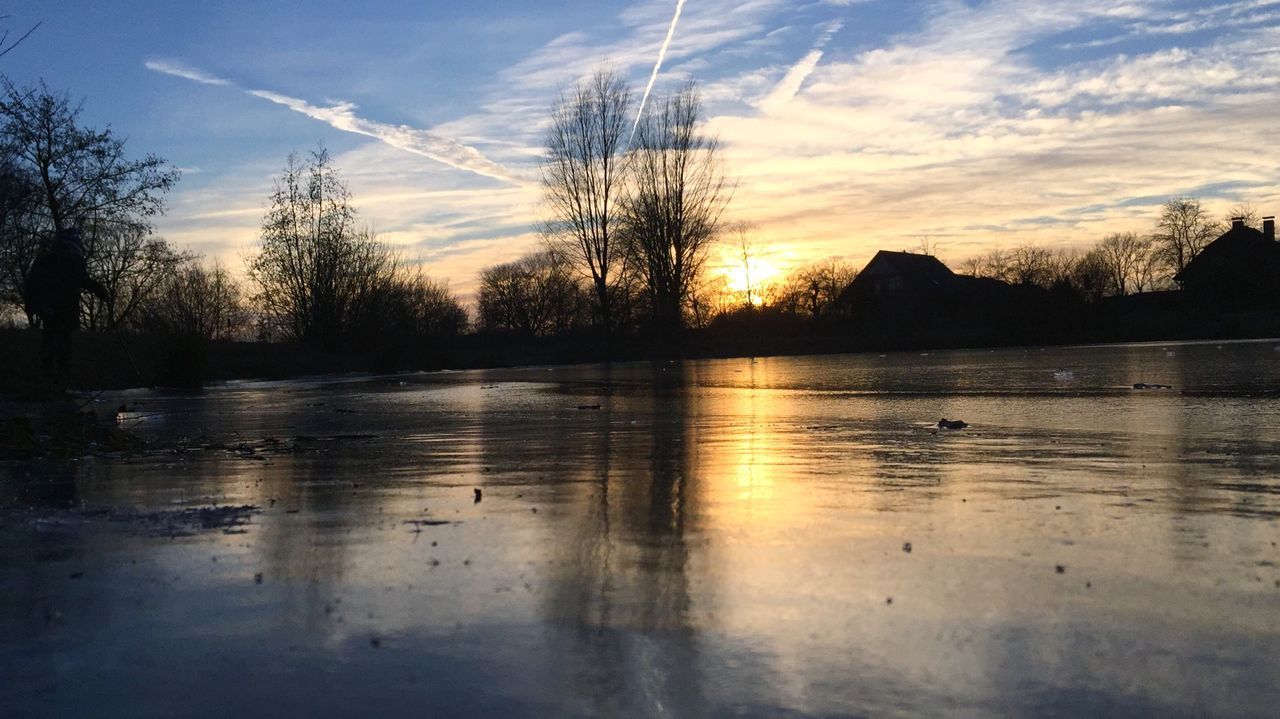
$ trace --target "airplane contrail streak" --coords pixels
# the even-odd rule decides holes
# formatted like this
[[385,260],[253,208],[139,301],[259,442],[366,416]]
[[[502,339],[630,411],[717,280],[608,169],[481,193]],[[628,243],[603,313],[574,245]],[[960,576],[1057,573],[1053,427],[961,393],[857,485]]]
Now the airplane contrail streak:
[[[477,149],[452,139],[424,130],[403,125],[394,125],[364,118],[356,114],[356,106],[350,103],[340,102],[330,106],[317,106],[300,99],[264,90],[242,89],[250,95],[267,100],[328,124],[336,129],[373,138],[401,150],[422,156],[458,169],[519,186],[527,183],[529,179],[511,171],[486,157]],[[174,60],[154,59],[146,61],[145,66],[153,71],[209,85],[236,87],[235,83]]]
[[665,38],[661,46],[658,57],[642,97],[634,124],[631,133],[631,138],[633,138],[643,114],[645,107],[664,60],[686,0],[678,0],[674,15]]

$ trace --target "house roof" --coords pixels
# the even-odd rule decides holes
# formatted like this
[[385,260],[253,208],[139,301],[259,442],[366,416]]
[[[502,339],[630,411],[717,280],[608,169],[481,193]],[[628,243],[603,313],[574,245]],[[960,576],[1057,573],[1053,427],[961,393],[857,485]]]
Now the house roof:
[[944,264],[934,256],[914,253],[880,250],[858,276],[866,274],[871,277],[881,274],[895,273],[902,276],[907,283],[939,287],[945,287],[955,282],[957,276]]
[[921,254],[880,250],[861,270],[850,285],[846,287],[837,299],[838,304],[848,304],[856,293],[870,290],[877,278],[892,276],[901,277],[903,286],[926,295],[936,295],[955,287],[960,279],[949,268],[935,257]]
[[1224,270],[1254,274],[1265,274],[1280,271],[1280,243],[1269,239],[1260,231],[1241,224],[1233,227],[1207,246],[1174,277],[1175,281],[1183,284],[1211,280]]

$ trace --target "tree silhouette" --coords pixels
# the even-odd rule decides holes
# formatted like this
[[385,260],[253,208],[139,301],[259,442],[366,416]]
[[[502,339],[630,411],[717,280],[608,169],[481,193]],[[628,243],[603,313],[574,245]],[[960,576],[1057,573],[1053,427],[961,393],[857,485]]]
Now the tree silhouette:
[[23,302],[23,281],[36,255],[41,239],[69,227],[91,228],[95,233],[118,232],[149,232],[148,218],[163,210],[163,196],[177,181],[180,173],[154,154],[131,160],[126,154],[124,140],[116,137],[109,128],[100,131],[80,125],[81,105],[73,105],[67,95],[54,93],[43,82],[31,87],[20,87],[3,78],[0,100],[0,183],[4,190],[0,208],[0,271],[7,300]]
[[178,181],[179,173],[159,157],[149,154],[138,160],[129,160],[125,154],[124,141],[114,136],[110,129],[99,131],[79,125],[80,105],[72,105],[68,96],[55,94],[42,81],[35,87],[21,88],[4,79],[0,109],[0,129],[23,176],[37,183],[40,210],[44,215],[50,230],[58,230],[90,221],[132,220],[149,217],[162,211],[162,195]]
[[392,251],[374,239],[369,230],[356,226],[356,211],[350,202],[350,192],[338,176],[327,151],[322,146],[302,158],[292,153],[274,188],[260,234],[260,251],[249,260],[248,275],[255,288],[254,303],[268,326],[281,337],[335,350],[353,338],[375,295],[394,277],[397,263]]
[[1199,199],[1191,197],[1179,197],[1167,201],[1163,207],[1153,238],[1163,265],[1170,277],[1176,275],[1206,246],[1221,233],[1221,228],[1203,208]]
[[515,261],[483,268],[480,275],[480,287],[477,300],[480,325],[485,330],[507,330],[535,336],[563,334],[586,322],[589,317],[588,305],[589,293],[553,251],[543,251],[524,256]]
[[208,265],[194,260],[185,263],[166,276],[152,299],[144,309],[140,325],[145,328],[164,335],[199,338],[205,340],[233,340],[247,327],[248,315],[239,287],[224,267],[217,264]]
[[1112,289],[1116,294],[1124,295],[1149,289],[1151,270],[1153,262],[1153,241],[1149,238],[1144,238],[1133,232],[1110,234],[1097,245],[1098,258],[1104,268]]
[[613,302],[617,286],[624,276],[626,259],[625,248],[619,237],[619,217],[628,162],[627,143],[631,91],[628,85],[612,72],[601,70],[556,102],[545,138],[545,152],[540,166],[544,202],[550,215],[545,224],[545,233],[554,249],[581,271],[592,283],[601,328],[607,334],[612,331],[615,320]]
[[678,331],[683,325],[683,310],[690,291],[705,262],[709,246],[715,238],[729,195],[718,154],[718,142],[700,132],[701,104],[697,87],[691,83],[663,99],[641,122],[635,140],[632,190],[627,202],[627,228],[632,251],[650,299],[652,321],[663,332]]

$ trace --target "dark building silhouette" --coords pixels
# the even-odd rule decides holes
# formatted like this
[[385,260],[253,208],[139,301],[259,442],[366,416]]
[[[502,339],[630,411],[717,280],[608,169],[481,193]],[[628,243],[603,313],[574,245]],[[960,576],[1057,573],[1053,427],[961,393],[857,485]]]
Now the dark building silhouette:
[[1247,226],[1242,219],[1234,220],[1231,228],[1207,246],[1174,278],[1190,299],[1223,309],[1243,309],[1280,304],[1280,243],[1276,243],[1274,217],[1266,217],[1261,231]]
[[907,252],[879,251],[838,298],[835,313],[860,346],[901,349],[935,347],[986,346],[1078,341],[1089,336],[1095,318],[1081,292],[1061,283],[1048,289],[1031,283],[1013,285],[997,279],[956,274],[935,257]]
[[880,250],[836,300],[837,313],[863,323],[875,322],[893,325],[919,325],[927,322],[936,315],[940,306],[955,295],[960,288],[959,277],[935,257],[927,255]]
[[999,280],[958,275],[934,256],[881,250],[877,253],[839,297],[835,305],[837,315],[849,324],[851,330],[876,344],[960,344],[993,340],[1008,327],[1009,309],[1016,304],[1015,288]]

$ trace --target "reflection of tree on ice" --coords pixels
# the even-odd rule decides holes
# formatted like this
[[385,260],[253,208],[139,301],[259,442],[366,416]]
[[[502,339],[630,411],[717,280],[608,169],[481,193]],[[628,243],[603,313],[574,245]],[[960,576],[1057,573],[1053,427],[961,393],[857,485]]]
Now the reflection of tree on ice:
[[[577,498],[588,503],[559,545],[559,551],[570,555],[558,563],[545,604],[548,623],[557,628],[567,650],[569,691],[592,703],[593,714],[662,714],[661,707],[683,707],[692,715],[705,714],[705,690],[701,683],[699,634],[692,613],[690,555],[687,534],[696,506],[692,449],[694,442],[687,423],[689,408],[680,390],[680,369],[654,375],[663,386],[651,401],[649,441],[629,441],[643,436],[611,430],[607,411],[600,415],[594,443],[586,447],[575,444],[562,449],[588,460],[578,480],[565,487],[590,492]],[[569,432],[562,440],[574,444],[582,435]]]

